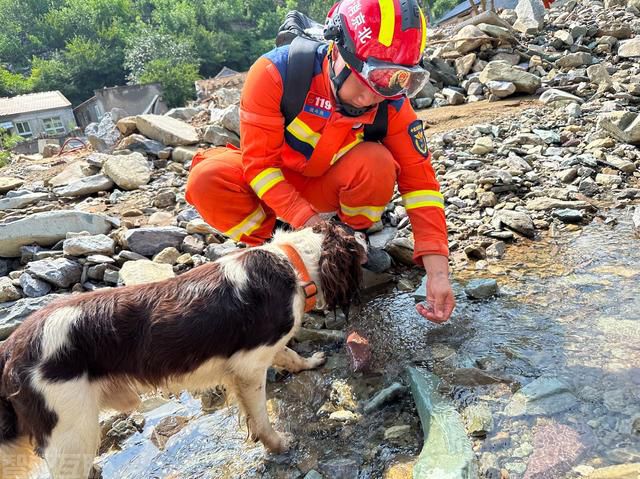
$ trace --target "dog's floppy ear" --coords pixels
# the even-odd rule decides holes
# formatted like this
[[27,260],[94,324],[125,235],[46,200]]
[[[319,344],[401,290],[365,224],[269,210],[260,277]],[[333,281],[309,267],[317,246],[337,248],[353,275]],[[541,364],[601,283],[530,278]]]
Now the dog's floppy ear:
[[329,310],[334,310],[339,307],[347,317],[351,303],[358,297],[362,281],[362,272],[361,268],[362,258],[366,253],[355,237],[354,232],[344,225],[326,222],[314,225],[313,231],[323,235],[323,241],[319,264],[319,268],[322,292]]

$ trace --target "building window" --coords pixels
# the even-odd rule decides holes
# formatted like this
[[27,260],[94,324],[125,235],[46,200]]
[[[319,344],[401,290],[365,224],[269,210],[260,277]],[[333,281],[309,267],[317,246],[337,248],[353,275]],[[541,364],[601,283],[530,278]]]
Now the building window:
[[24,138],[31,138],[33,135],[30,125],[28,121],[18,121],[13,123],[17,134],[23,137]]
[[62,134],[66,133],[66,130],[60,118],[61,117],[54,117],[48,118],[42,120],[45,132],[49,135]]

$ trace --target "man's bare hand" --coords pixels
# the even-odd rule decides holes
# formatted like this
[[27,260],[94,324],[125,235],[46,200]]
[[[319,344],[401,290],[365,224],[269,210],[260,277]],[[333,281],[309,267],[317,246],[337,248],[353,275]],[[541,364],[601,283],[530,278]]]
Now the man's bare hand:
[[427,282],[426,301],[415,306],[418,313],[428,320],[438,324],[446,322],[450,317],[455,307],[455,300],[449,279],[448,259],[444,256],[432,255],[423,256],[423,261],[427,274]]

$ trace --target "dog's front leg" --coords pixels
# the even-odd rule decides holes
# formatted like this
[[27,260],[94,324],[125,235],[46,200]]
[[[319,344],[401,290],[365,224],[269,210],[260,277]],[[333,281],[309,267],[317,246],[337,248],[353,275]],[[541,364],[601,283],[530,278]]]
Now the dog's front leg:
[[305,370],[314,369],[325,363],[326,357],[324,352],[316,352],[309,358],[304,358],[292,349],[286,347],[277,353],[274,360],[274,366],[285,370],[292,373],[297,373]]
[[247,418],[247,423],[251,438],[255,440],[260,440],[266,448],[275,453],[279,453],[284,452],[289,449],[291,440],[277,433],[273,428],[269,420],[266,407],[266,368],[249,372],[243,372],[242,375],[236,374],[234,380],[234,387],[241,407]]

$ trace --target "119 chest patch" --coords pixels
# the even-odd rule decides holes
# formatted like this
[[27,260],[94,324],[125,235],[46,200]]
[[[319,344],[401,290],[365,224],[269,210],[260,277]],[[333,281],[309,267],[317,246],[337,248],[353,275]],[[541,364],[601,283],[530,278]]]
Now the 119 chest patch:
[[428,153],[428,148],[426,138],[423,127],[423,124],[421,120],[416,120],[409,125],[408,130],[409,135],[411,138],[413,145],[418,152],[426,156]]
[[333,107],[332,102],[328,99],[310,92],[307,96],[303,110],[314,115],[324,118],[329,118]]

